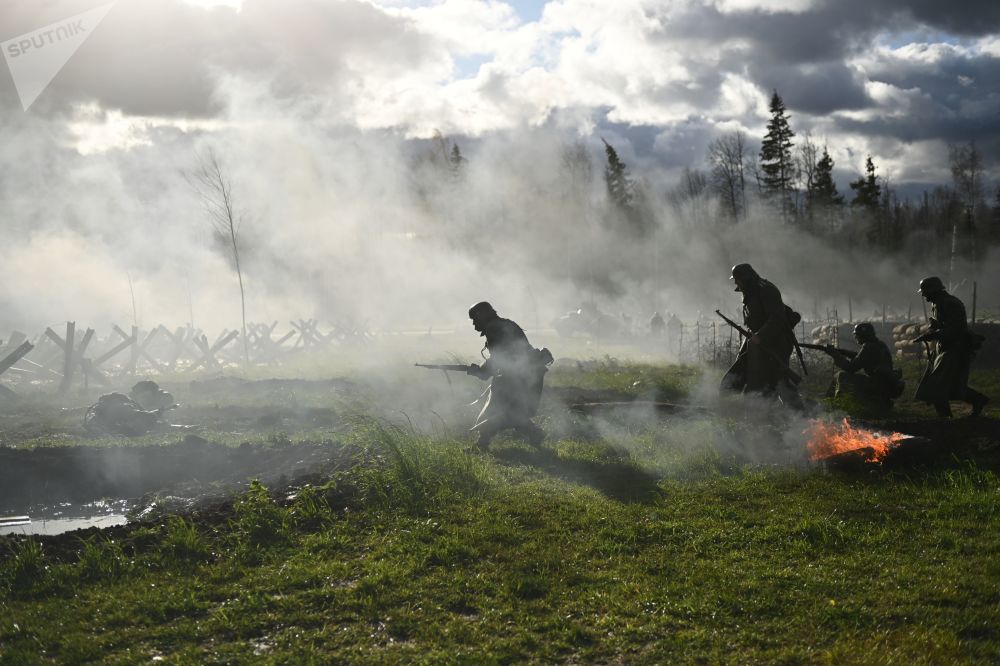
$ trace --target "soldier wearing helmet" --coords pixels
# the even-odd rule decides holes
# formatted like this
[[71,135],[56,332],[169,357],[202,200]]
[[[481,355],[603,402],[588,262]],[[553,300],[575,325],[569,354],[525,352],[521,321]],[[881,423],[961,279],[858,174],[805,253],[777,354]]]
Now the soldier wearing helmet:
[[964,304],[956,297],[947,292],[940,278],[932,276],[921,280],[918,292],[932,304],[931,330],[917,338],[915,342],[934,343],[935,351],[928,354],[928,366],[916,390],[915,399],[932,404],[939,416],[948,417],[952,416],[949,401],[953,400],[968,402],[972,407],[971,416],[979,416],[990,398],[967,386],[971,361],[983,338],[969,331]]
[[487,400],[472,429],[479,433],[478,448],[485,450],[494,436],[503,430],[512,428],[524,435],[532,445],[538,446],[544,438],[544,431],[530,420],[536,415],[542,391],[543,378],[553,358],[547,349],[538,350],[531,346],[523,330],[514,321],[500,317],[489,302],[480,302],[470,308],[469,315],[475,329],[485,340],[484,350],[490,352],[486,362],[480,366],[473,363],[467,373],[484,380],[492,379]]
[[901,373],[894,369],[892,354],[887,345],[876,336],[875,328],[871,323],[863,322],[854,327],[854,337],[860,348],[858,352],[854,354],[830,347],[828,350],[835,364],[840,370],[836,373],[828,395],[836,397],[850,395],[871,407],[882,408],[891,407],[893,398],[897,397],[902,393],[903,387]]
[[721,389],[743,393],[752,392],[779,397],[784,403],[797,408],[801,407],[801,399],[796,389],[787,379],[790,358],[795,342],[793,328],[798,321],[798,315],[784,304],[779,289],[773,284],[759,275],[750,264],[743,263],[733,266],[730,279],[735,283],[735,291],[743,293],[743,320],[752,335],[749,339],[744,339],[735,362],[722,379]]

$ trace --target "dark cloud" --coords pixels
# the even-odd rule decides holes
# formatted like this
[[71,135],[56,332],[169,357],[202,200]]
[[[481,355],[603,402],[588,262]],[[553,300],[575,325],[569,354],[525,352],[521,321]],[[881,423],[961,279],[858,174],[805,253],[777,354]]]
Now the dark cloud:
[[839,8],[846,12],[860,9],[870,11],[878,15],[894,17],[904,17],[916,23],[957,35],[974,36],[983,36],[992,34],[1000,30],[1000,4],[994,0],[888,0],[875,2],[862,0],[850,0],[846,2],[827,0],[830,7]]
[[[662,22],[662,32],[654,37],[671,44],[683,39],[691,43],[690,50],[696,54],[710,53],[712,57],[703,59],[701,67],[691,67],[702,92],[699,101],[704,108],[713,108],[712,95],[716,95],[724,81],[722,74],[731,72],[745,76],[764,90],[779,89],[789,108],[807,113],[825,115],[837,110],[862,108],[871,104],[865,93],[863,77],[846,65],[844,60],[863,43],[868,43],[877,30],[875,26],[858,27],[844,20],[839,13],[824,10],[802,14],[783,12],[746,11],[723,13],[714,7],[696,7],[681,15]],[[703,66],[714,60],[714,67]]]
[[753,79],[767,90],[780,90],[789,108],[814,115],[825,115],[837,110],[865,108],[871,104],[864,87],[864,78],[856,71],[839,62],[802,65],[780,65],[767,68],[755,64],[748,69]]
[[869,50],[876,36],[924,28],[943,31],[956,35],[988,35],[1000,30],[1000,2],[976,2],[902,1],[873,2],[869,0],[829,0],[806,12],[750,10],[723,12],[714,6],[694,6],[677,16],[664,8],[660,31],[653,36],[671,44],[681,40],[690,42],[692,51],[711,52],[725,70],[745,73],[764,90],[779,89],[791,108],[815,114],[826,114],[839,109],[858,109],[869,105],[862,77],[844,63],[847,59]]
[[978,138],[984,141],[1000,141],[1000,58],[989,56],[974,56],[957,49],[938,48],[939,57],[925,59],[905,58],[897,54],[884,55],[866,67],[870,80],[892,85],[908,102],[906,113],[879,117],[866,122],[843,120],[840,127],[869,135],[893,137],[903,141],[938,139],[951,142]]

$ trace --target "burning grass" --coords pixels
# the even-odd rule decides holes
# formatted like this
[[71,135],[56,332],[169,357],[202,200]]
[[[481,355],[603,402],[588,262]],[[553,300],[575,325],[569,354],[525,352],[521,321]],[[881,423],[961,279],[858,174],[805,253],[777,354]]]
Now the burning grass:
[[819,461],[850,453],[856,454],[868,462],[881,462],[894,448],[911,437],[902,433],[877,431],[852,425],[846,416],[840,424],[833,423],[819,419],[812,419],[803,434],[806,436],[806,447],[810,460]]

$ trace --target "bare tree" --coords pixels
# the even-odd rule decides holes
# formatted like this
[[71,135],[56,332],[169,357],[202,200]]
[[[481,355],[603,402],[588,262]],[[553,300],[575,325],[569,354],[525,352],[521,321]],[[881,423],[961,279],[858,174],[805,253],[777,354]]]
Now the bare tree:
[[798,155],[799,168],[798,170],[802,184],[807,191],[814,189],[815,185],[817,167],[820,152],[817,144],[813,141],[810,133],[806,132],[803,136],[802,142],[799,146]]
[[746,215],[746,191],[745,178],[747,149],[746,144],[746,136],[741,130],[717,138],[710,143],[708,149],[708,161],[710,168],[710,182],[712,190],[719,198],[723,208],[733,221],[737,221]]
[[692,169],[686,166],[683,170],[677,185],[668,193],[668,199],[676,203],[680,204],[701,198],[709,188],[708,179],[703,171],[699,169]]
[[245,289],[240,260],[239,230],[243,220],[243,214],[237,208],[234,202],[231,180],[227,175],[216,152],[211,147],[203,154],[198,156],[198,164],[193,172],[185,174],[186,179],[196,192],[200,198],[213,228],[231,249],[233,261],[239,284],[242,322],[243,358],[244,370],[249,369],[249,351],[247,334]]
[[805,194],[805,211],[807,223],[812,227],[815,207],[812,199],[812,194],[815,190],[819,167],[819,148],[812,138],[810,133],[806,132],[803,136],[803,141],[798,145],[797,169]]
[[667,192],[667,199],[677,211],[697,226],[701,226],[707,219],[706,211],[710,193],[708,177],[702,170],[685,167],[677,184]]
[[964,205],[969,208],[973,208],[978,205],[982,197],[982,183],[983,161],[974,141],[970,141],[967,145],[949,145],[949,156],[952,176],[955,188]]

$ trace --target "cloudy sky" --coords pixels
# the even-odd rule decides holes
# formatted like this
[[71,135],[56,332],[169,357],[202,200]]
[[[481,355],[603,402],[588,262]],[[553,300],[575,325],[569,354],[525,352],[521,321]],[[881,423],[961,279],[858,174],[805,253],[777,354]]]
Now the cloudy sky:
[[[477,210],[465,211],[465,221],[509,219],[529,230],[538,207],[548,205],[565,184],[545,179],[560,167],[560,145],[579,140],[599,165],[602,136],[614,143],[630,166],[661,192],[672,185],[683,167],[703,167],[706,147],[715,136],[736,130],[748,132],[754,152],[764,129],[771,90],[779,90],[790,112],[793,130],[829,147],[843,191],[871,153],[881,173],[902,193],[949,181],[948,143],[978,142],[993,187],[1000,179],[1000,3],[995,0],[372,0],[117,0],[26,111],[17,92],[17,68],[28,60],[10,49],[22,36],[107,4],[98,0],[0,0],[0,36],[8,71],[0,75],[0,220],[7,237],[0,261],[22,279],[0,284],[0,317],[54,323],[85,301],[107,305],[100,316],[121,322],[131,301],[122,278],[129,275],[141,302],[180,322],[218,308],[232,288],[224,250],[206,243],[203,216],[182,175],[206,146],[221,149],[252,217],[244,236],[262,248],[250,282],[259,304],[310,303],[317,308],[364,285],[408,285],[399,303],[429,300],[442,283],[465,284],[481,259],[444,248],[437,255],[362,248],[373,226],[396,233],[429,214],[413,194],[413,157],[437,131],[461,144],[470,158]],[[750,248],[705,246],[677,257],[676,271],[693,283],[686,258],[717,268],[745,258]],[[547,280],[580,283],[566,251],[564,273],[539,265]],[[527,264],[496,278],[531,282]],[[485,285],[470,285],[457,302],[489,295]],[[543,300],[568,304],[578,297],[569,288]],[[508,238],[513,258],[534,240]],[[625,248],[603,283],[630,263]],[[567,220],[569,209],[545,212],[554,226]],[[595,265],[583,247],[575,261],[594,273]],[[530,200],[532,209],[510,212],[510,201]],[[771,275],[793,269],[775,257]],[[307,272],[318,288],[297,279],[294,269]],[[628,293],[624,278],[609,293]],[[665,225],[664,247],[676,243]]]
[[[829,145],[841,168],[859,170],[868,152],[895,183],[946,181],[945,144],[976,139],[988,157],[996,154],[1000,132],[1000,3],[990,0],[584,0],[294,0],[120,0],[28,113],[57,116],[72,125],[86,151],[147,140],[149,129],[161,124],[226,119],[237,82],[254,82],[254,94],[289,101],[319,119],[425,138],[437,129],[447,135],[477,135],[547,124],[584,133],[617,130],[631,145],[626,149],[669,166],[701,164],[706,143],[716,134],[738,128],[760,137],[772,88],[779,91],[790,110],[794,129]],[[75,0],[5,0],[0,5],[1,41],[104,3]],[[13,108],[16,93],[10,77],[0,77],[0,98]]]

